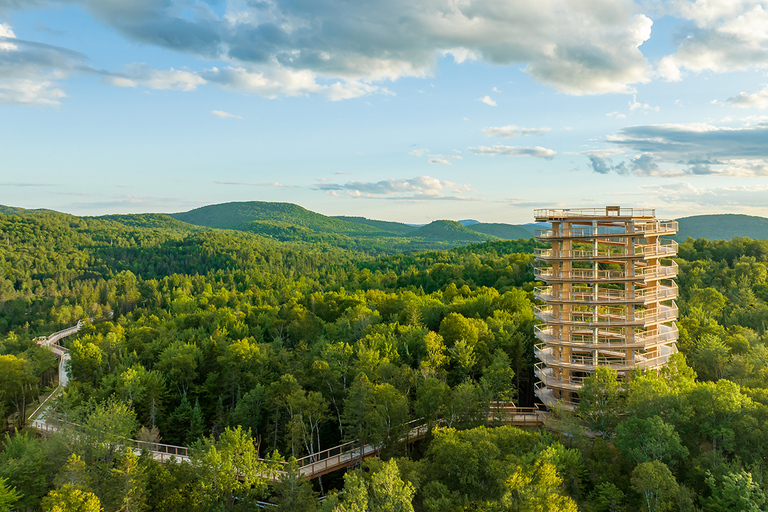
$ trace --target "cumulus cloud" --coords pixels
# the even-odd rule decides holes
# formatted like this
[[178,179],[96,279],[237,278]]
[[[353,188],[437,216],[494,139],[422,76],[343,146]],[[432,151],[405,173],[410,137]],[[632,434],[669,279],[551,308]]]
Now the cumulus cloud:
[[729,0],[679,0],[663,4],[669,14],[692,22],[692,27],[682,40],[674,54],[665,57],[659,62],[658,71],[660,75],[671,81],[681,80],[685,70],[696,72],[709,71],[721,72],[746,69],[752,67],[764,67],[768,65],[768,9],[765,1],[749,1],[737,2]]
[[743,92],[736,96],[725,101],[736,107],[745,108],[749,108],[764,109],[768,108],[768,85],[760,91],[751,94]]
[[342,193],[355,197],[375,197],[395,199],[408,199],[431,200],[441,199],[468,200],[473,198],[467,194],[473,190],[469,185],[456,183],[426,176],[421,176],[409,179],[392,179],[375,182],[350,181],[344,184],[321,183],[315,188],[334,195]]
[[653,111],[658,112],[661,108],[657,106],[652,106],[647,103],[642,103],[637,101],[636,95],[633,95],[633,98],[631,102],[629,102],[629,107],[630,111],[640,110],[641,111]]
[[[94,15],[131,40],[209,59],[220,59],[253,73],[263,73],[269,78],[270,69],[285,68],[295,72],[309,72],[323,86],[326,80],[340,80],[339,91],[315,90],[337,98],[360,95],[373,82],[409,76],[422,77],[432,74],[439,56],[450,55],[458,62],[476,60],[498,65],[521,65],[533,78],[571,95],[632,91],[632,85],[649,79],[649,66],[638,47],[650,36],[651,20],[638,12],[632,0],[546,0],[534,3],[524,0],[427,0],[415,3],[409,0],[393,0],[386,2],[348,2],[341,0],[319,0],[311,2],[230,0],[223,15],[205,2],[183,2],[179,0],[137,0],[129,2],[94,0],[73,0],[84,6]],[[255,91],[270,94],[274,87]],[[345,84],[358,82],[351,89]]]
[[80,53],[54,46],[18,39],[10,26],[6,24],[0,24],[0,104],[47,106],[57,106],[66,95],[61,86],[61,81],[74,72],[89,70],[84,63],[85,57]]
[[616,134],[608,137],[606,141],[616,148],[635,155],[628,160],[613,164],[612,155],[601,154],[591,151],[585,153],[593,170],[601,174],[612,172],[645,176],[714,175],[743,176],[768,176],[768,123],[764,121],[737,127],[716,126],[702,123],[694,124],[672,124],[633,126],[622,129]]
[[541,135],[551,130],[545,127],[541,128],[525,128],[512,125],[506,126],[484,128],[480,131],[486,136],[493,137],[511,138],[523,136]]
[[106,81],[116,86],[123,87],[136,87],[140,85],[153,89],[168,89],[186,91],[193,91],[199,86],[205,84],[206,80],[194,72],[187,70],[177,70],[172,68],[168,70],[161,70],[153,69],[142,63],[135,63],[126,67],[123,72],[102,72]]
[[375,93],[390,95],[392,94],[388,89],[370,84],[357,80],[339,80],[329,84],[320,84],[316,73],[309,70],[295,70],[281,66],[276,66],[263,70],[251,70],[244,67],[228,66],[220,69],[216,67],[200,72],[203,78],[224,88],[240,92],[257,94],[269,98],[275,98],[279,96],[297,96],[318,95],[333,101],[355,98]]
[[224,111],[215,110],[210,113],[222,119],[232,118],[235,119],[243,119],[242,116],[237,115],[229,113]]
[[487,95],[477,100],[489,106],[495,107],[498,105],[497,104],[491,97]]
[[503,145],[494,145],[492,146],[481,146],[468,148],[470,152],[477,155],[494,156],[508,156],[512,157],[527,156],[531,156],[540,158],[551,159],[555,156],[556,151],[538,146],[532,148],[528,147],[518,147]]

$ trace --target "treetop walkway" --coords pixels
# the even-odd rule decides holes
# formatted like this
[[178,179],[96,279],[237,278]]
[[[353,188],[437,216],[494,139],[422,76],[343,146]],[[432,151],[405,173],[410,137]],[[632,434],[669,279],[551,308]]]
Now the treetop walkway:
[[[348,442],[301,457],[297,460],[298,470],[301,477],[312,479],[357,464],[362,460],[380,454],[380,447],[369,444],[364,445],[359,440]],[[64,362],[70,358],[67,349],[58,344],[61,339],[79,331],[83,324],[79,321],[77,325],[37,340],[38,345],[47,347],[59,357],[59,385],[28,418],[29,426],[42,434],[50,435],[62,429],[56,421],[49,421],[49,400],[60,392],[67,381]],[[487,419],[497,424],[520,426],[543,426],[547,413],[537,407],[519,407],[509,402],[493,402],[487,412]],[[124,445],[138,452],[148,452],[156,460],[162,463],[173,461],[182,462],[192,462],[188,447],[136,440],[126,438]],[[427,436],[432,427],[421,418],[408,423],[406,432],[399,441],[410,444]],[[287,471],[277,470],[264,477],[275,481]],[[437,424],[444,424],[446,420],[439,420]]]

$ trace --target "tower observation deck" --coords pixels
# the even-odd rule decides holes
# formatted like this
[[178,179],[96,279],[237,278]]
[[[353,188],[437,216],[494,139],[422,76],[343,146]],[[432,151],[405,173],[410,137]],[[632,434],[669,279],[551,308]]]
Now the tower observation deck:
[[602,365],[616,370],[621,377],[637,369],[656,369],[664,365],[676,350],[678,309],[674,301],[679,292],[674,280],[678,271],[677,264],[670,259],[677,254],[677,242],[661,237],[677,233],[677,222],[657,220],[653,209],[636,209],[608,206],[594,209],[540,209],[534,211],[535,221],[551,223],[551,229],[537,230],[535,239],[551,243],[550,249],[536,249],[534,271],[537,280],[546,282],[546,286],[535,287],[535,297],[546,304],[535,307],[535,316],[544,323],[535,327],[535,354],[539,361],[534,368],[538,380],[534,392],[546,406],[561,400],[569,409],[578,404],[578,392],[584,381]]

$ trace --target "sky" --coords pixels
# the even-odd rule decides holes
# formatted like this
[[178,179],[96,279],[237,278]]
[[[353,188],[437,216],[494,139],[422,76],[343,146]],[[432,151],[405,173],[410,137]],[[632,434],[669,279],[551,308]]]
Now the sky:
[[417,0],[0,0],[0,204],[30,208],[47,208],[79,215],[180,211],[228,201],[283,201],[328,215],[350,215],[412,223],[444,219],[513,223],[533,222],[533,209],[608,206],[656,208],[658,217],[673,218],[709,213],[737,213],[768,216],[768,1],[689,0]]

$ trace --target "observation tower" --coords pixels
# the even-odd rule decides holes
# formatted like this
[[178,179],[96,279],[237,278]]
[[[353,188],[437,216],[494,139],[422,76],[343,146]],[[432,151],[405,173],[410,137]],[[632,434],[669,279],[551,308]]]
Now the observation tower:
[[540,342],[535,347],[535,354],[540,361],[535,366],[536,382],[535,393],[545,405],[550,406],[560,400],[570,409],[578,403],[578,392],[584,380],[602,365],[616,370],[620,378],[637,369],[659,369],[676,351],[678,309],[674,301],[678,294],[677,284],[673,281],[678,272],[677,264],[669,259],[677,255],[677,242],[660,236],[676,234],[678,225],[676,221],[656,220],[654,209],[637,209],[608,206],[603,208],[567,209],[538,209],[534,211],[535,221],[551,223],[551,229],[536,231],[536,240],[552,243],[550,249],[536,249],[534,271],[537,280],[546,282],[547,286],[535,288],[535,297],[547,304],[535,307],[535,316],[545,324],[535,326],[535,336]]

